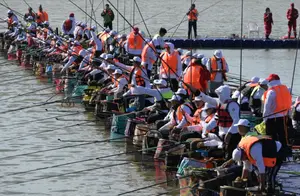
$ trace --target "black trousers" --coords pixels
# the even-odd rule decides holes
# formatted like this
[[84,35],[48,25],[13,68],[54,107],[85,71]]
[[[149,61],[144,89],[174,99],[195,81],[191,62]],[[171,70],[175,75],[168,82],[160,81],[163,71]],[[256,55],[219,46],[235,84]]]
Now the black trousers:
[[239,133],[233,134],[229,133],[227,134],[231,134],[231,136],[230,140],[228,144],[228,146],[226,150],[226,160],[228,160],[232,158],[232,152],[233,152],[235,148],[237,148],[238,145],[241,139],[241,135]]
[[178,90],[179,86],[178,80],[174,78],[171,78],[170,80],[167,78],[162,78],[165,80],[170,83],[170,87],[173,92],[176,92]]
[[109,23],[104,23],[104,27],[107,28],[108,27],[111,31],[113,27],[112,26],[112,22],[107,22]]
[[272,139],[277,140],[275,141],[280,141],[283,147],[286,147],[287,145],[287,117],[279,117],[275,118],[267,119],[266,124],[266,134],[272,137]]
[[196,39],[197,37],[197,21],[189,21],[188,24],[188,39],[191,39],[192,27],[194,31],[194,35]]
[[157,112],[149,114],[148,119],[147,117],[147,122],[148,124],[155,123],[156,121],[164,119],[167,114],[165,113],[160,113],[162,112],[156,113]]

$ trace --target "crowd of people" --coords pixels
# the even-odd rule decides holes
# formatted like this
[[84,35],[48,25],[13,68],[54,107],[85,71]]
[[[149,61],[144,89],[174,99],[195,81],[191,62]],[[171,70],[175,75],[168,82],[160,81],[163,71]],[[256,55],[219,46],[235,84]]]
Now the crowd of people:
[[[292,99],[289,89],[280,82],[280,77],[276,74],[270,74],[267,79],[255,77],[233,92],[231,87],[224,84],[228,79],[229,67],[221,51],[217,49],[211,57],[206,57],[202,54],[190,51],[184,52],[169,42],[165,42],[163,38],[167,33],[166,28],[160,28],[159,32],[150,40],[146,39],[138,27],[133,27],[129,35],[121,34],[111,29],[111,23],[113,19],[105,19],[107,28],[100,32],[96,33],[96,26],[89,27],[86,23],[75,20],[75,13],[70,13],[69,18],[64,21],[61,30],[61,34],[55,33],[50,26],[47,13],[40,6],[37,15],[29,8],[23,19],[28,23],[24,26],[14,12],[9,10],[6,20],[8,28],[4,35],[6,39],[12,39],[14,44],[25,43],[29,47],[42,48],[46,56],[59,55],[64,59],[60,74],[71,74],[75,72],[82,72],[87,83],[94,81],[105,84],[101,91],[105,95],[113,95],[115,100],[122,100],[129,96],[150,96],[155,98],[143,102],[139,99],[140,112],[148,115],[147,124],[156,123],[158,131],[167,139],[171,138],[182,142],[191,141],[190,149],[196,149],[204,147],[216,147],[222,149],[226,152],[227,166],[234,161],[244,161],[244,170],[243,177],[247,177],[247,171],[251,171],[251,165],[255,165],[258,169],[262,191],[265,190],[265,184],[267,180],[269,192],[274,190],[276,175],[289,149],[287,130],[290,120],[290,111],[292,104]],[[265,132],[269,137],[259,137],[256,132],[250,131],[250,122],[246,119],[240,119],[240,114],[244,112],[258,118],[265,126]],[[300,99],[297,99],[292,117],[294,127],[297,128],[300,120]],[[112,17],[112,13],[107,6],[103,16],[108,15]],[[265,171],[265,167],[272,168]],[[269,176],[265,176],[266,172]]]

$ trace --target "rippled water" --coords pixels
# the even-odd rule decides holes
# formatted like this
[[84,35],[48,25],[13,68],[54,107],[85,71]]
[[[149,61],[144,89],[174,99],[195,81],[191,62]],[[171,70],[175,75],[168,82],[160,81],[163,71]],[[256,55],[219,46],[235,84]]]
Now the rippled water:
[[[48,82],[38,80],[28,71],[23,70],[14,63],[8,63],[0,54],[0,120],[0,182],[1,186],[0,195],[62,195],[66,196],[81,195],[115,195],[123,192],[150,185],[166,180],[166,176],[161,170],[143,166],[139,163],[132,163],[111,167],[106,167],[110,165],[124,163],[128,160],[133,160],[139,155],[122,155],[105,159],[95,160],[16,175],[12,175],[12,173],[25,171],[98,157],[119,153],[132,148],[123,142],[100,143],[61,149],[22,156],[17,156],[26,153],[78,144],[59,142],[58,139],[77,140],[101,140],[109,138],[109,133],[105,131],[103,122],[91,122],[85,125],[63,128],[72,125],[85,123],[89,120],[94,120],[93,113],[86,113],[80,105],[73,107],[61,107],[59,103],[13,112],[5,113],[5,111],[44,102],[53,95],[54,90]],[[272,72],[278,73],[284,83],[290,86],[295,54],[295,50],[243,50],[243,75],[248,78],[254,76],[265,77]],[[199,29],[201,35],[223,36],[232,33],[239,33],[240,23],[240,1],[234,0],[224,0],[215,6],[200,14]],[[165,1],[152,0],[152,1],[137,0],[144,17],[148,18],[159,13],[160,15],[146,21],[152,35],[162,26],[170,28],[181,21],[183,14],[188,9],[190,1],[179,0]],[[244,19],[244,27],[250,21],[256,21],[262,27],[262,17],[265,7],[269,4],[274,16],[274,37],[278,37],[286,33],[285,13],[289,3],[277,0],[271,1],[257,1],[245,1]],[[53,26],[60,26],[63,19],[67,17],[70,12],[74,12],[77,19],[85,20],[85,16],[75,7],[67,1],[50,0],[43,0],[44,9],[49,13],[50,21]],[[230,71],[235,74],[239,73],[240,61],[240,52],[236,50],[223,50],[230,67]],[[154,195],[166,191],[166,184],[150,188],[128,195]],[[25,12],[27,8],[23,1],[15,0],[5,0],[10,6],[20,12]],[[293,93],[300,94],[299,70],[297,65]],[[217,1],[195,1],[199,10],[205,9]],[[126,0],[126,16],[131,22],[134,18],[131,14],[132,1]],[[187,23],[182,23],[175,36],[185,36]],[[22,96],[16,95],[48,87],[50,88],[36,93]],[[297,187],[297,178],[291,178],[285,181]],[[39,1],[27,0],[33,8],[37,8]],[[198,50],[208,56],[212,55],[213,50]],[[55,116],[68,114],[72,112],[81,112],[55,119]],[[124,25],[123,20],[119,19],[118,29],[123,29]],[[84,1],[73,1],[84,9]],[[123,10],[124,0],[119,0],[119,7]],[[136,11],[134,21],[140,21],[140,17]],[[62,99],[59,94],[50,100]],[[99,10],[96,15],[102,25]],[[4,17],[6,8],[0,7]],[[99,168],[91,171],[81,172],[92,168]],[[61,175],[78,171],[80,173]],[[97,1],[94,5],[98,5],[101,1]],[[292,166],[287,169],[296,170]],[[14,72],[3,75],[4,72]],[[50,176],[62,175],[56,178]],[[144,29],[142,23],[139,28]],[[117,21],[113,24],[117,27]],[[38,135],[42,131],[48,131]],[[111,1],[116,4],[116,0]],[[47,120],[37,120],[47,118]],[[167,178],[172,179],[171,175]]]

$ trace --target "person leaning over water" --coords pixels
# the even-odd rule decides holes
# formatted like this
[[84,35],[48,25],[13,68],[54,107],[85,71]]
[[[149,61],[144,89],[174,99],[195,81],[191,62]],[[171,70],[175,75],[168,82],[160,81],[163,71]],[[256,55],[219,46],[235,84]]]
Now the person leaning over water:
[[195,4],[192,4],[190,9],[189,10],[186,14],[188,17],[188,39],[192,38],[191,37],[191,32],[193,27],[194,33],[195,38],[197,38],[197,26],[198,12],[196,8],[195,9]]
[[109,4],[106,4],[106,7],[101,14],[102,18],[103,16],[104,22],[104,27],[106,28],[108,27],[111,31],[113,28],[112,23],[114,19],[114,13],[109,6]]

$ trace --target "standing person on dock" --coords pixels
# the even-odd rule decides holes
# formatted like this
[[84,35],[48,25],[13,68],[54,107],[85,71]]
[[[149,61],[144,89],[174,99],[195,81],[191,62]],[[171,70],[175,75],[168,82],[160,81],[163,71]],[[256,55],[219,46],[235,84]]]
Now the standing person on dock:
[[164,28],[160,28],[159,33],[154,35],[152,39],[153,43],[157,44],[156,45],[156,50],[158,54],[162,54],[161,53],[164,48],[164,45],[165,43],[163,39],[163,37],[167,34],[167,30]]
[[290,38],[291,33],[293,27],[294,35],[295,39],[297,36],[297,31],[296,27],[297,27],[298,10],[294,8],[294,3],[291,3],[291,5],[290,10],[289,8],[287,12],[288,26],[288,38]]
[[161,53],[160,58],[161,56],[160,76],[163,79],[169,82],[171,88],[173,92],[176,92],[178,89],[179,83],[178,85],[179,78],[182,74],[182,68],[181,59],[179,53],[174,49],[174,45],[172,43],[168,42],[165,45],[166,52]]
[[25,13],[24,18],[23,16],[24,21],[27,21],[28,17],[31,16],[32,16],[35,21],[36,17],[36,16],[31,7],[28,8],[28,13]]
[[38,26],[42,26],[43,24],[43,22],[48,21],[49,21],[48,17],[48,13],[47,12],[43,10],[42,5],[39,6],[39,11],[37,13],[36,18],[36,22]]
[[69,18],[62,23],[62,31],[63,35],[67,35],[72,38],[74,38],[74,32],[76,25],[75,16],[74,18],[74,13],[70,13]]
[[197,28],[198,12],[196,8],[195,9],[195,4],[192,4],[190,9],[189,10],[186,14],[188,17],[188,39],[192,38],[191,37],[191,33],[193,27],[195,39],[197,38]]
[[213,57],[210,58],[207,64],[207,69],[210,71],[211,75],[211,80],[209,84],[210,92],[210,94],[215,94],[215,90],[219,87],[223,85],[224,81],[227,81],[226,73],[229,71],[229,68],[227,63],[223,55],[221,50],[216,50],[214,53]]
[[270,74],[266,80],[269,81],[268,85],[269,89],[265,92],[262,99],[264,104],[263,114],[266,125],[266,134],[271,136],[275,140],[279,140],[285,149],[287,146],[287,127],[288,113],[291,108],[292,104],[292,98],[290,92],[286,86],[281,84],[280,77],[276,74]]
[[111,31],[113,28],[112,23],[114,19],[115,15],[114,17],[114,13],[109,6],[109,4],[106,4],[106,7],[101,14],[102,18],[103,16],[104,22],[104,26],[105,28],[109,28]]
[[272,14],[270,10],[270,8],[266,8],[266,12],[264,14],[264,22],[265,34],[265,38],[268,39],[269,39],[269,35],[271,34],[272,30],[273,21]]

